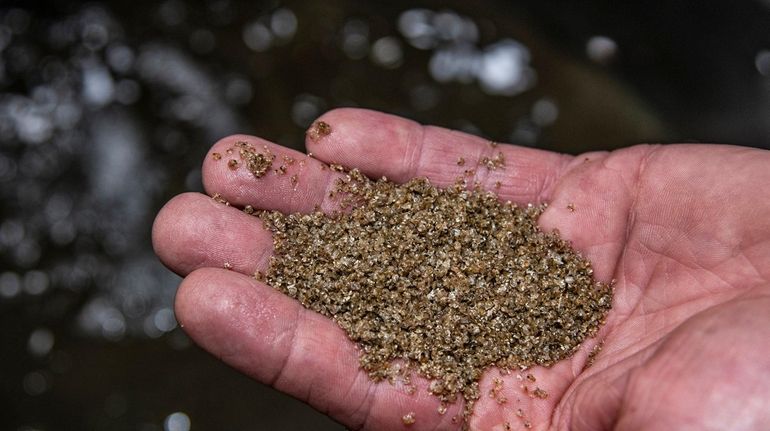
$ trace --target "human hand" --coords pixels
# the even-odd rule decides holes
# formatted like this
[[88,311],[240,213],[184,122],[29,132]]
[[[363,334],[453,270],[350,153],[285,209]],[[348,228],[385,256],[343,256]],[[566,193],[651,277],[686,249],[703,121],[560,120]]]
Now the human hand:
[[[328,212],[337,206],[327,195],[339,173],[320,168],[321,160],[358,168],[371,177],[385,176],[398,183],[423,175],[437,186],[449,186],[479,159],[503,151],[507,166],[497,170],[476,169],[476,180],[505,199],[522,204],[547,201],[550,205],[538,221],[544,231],[556,229],[593,263],[594,276],[601,281],[617,280],[612,309],[599,333],[573,356],[548,368],[534,367],[527,371],[549,395],[546,400],[528,397],[515,373],[502,377],[492,369],[484,375],[470,425],[473,430],[523,429],[526,421],[535,429],[601,430],[606,429],[770,429],[770,193],[763,188],[770,183],[770,151],[715,145],[637,146],[621,150],[572,156],[506,145],[492,146],[484,139],[366,110],[343,109],[330,112],[320,118],[332,126],[332,134],[306,143],[319,161],[253,137],[237,136],[221,139],[210,151],[223,154],[239,139],[259,148],[266,144],[279,159],[286,155],[305,162],[292,164],[286,176],[270,174],[258,179],[245,169],[233,170],[207,156],[203,166],[204,187],[239,208],[246,205],[285,212],[311,212],[316,205]],[[303,308],[298,302],[253,279],[253,272],[267,269],[273,241],[258,219],[199,194],[189,193],[175,197],[160,211],[152,231],[155,250],[168,267],[185,277],[176,298],[176,314],[181,325],[198,344],[242,372],[304,401],[353,429],[406,429],[400,418],[409,411],[416,414],[412,430],[460,429],[451,419],[463,407],[453,404],[445,415],[437,414],[438,400],[427,391],[428,382],[417,378],[415,394],[386,382],[373,383],[359,367],[355,346],[331,320]],[[509,400],[502,405],[486,395],[495,377],[503,380],[502,394]],[[604,343],[592,366],[585,368],[589,354],[598,339]],[[466,166],[457,166],[458,157],[466,159]],[[226,261],[233,270],[222,269]]]

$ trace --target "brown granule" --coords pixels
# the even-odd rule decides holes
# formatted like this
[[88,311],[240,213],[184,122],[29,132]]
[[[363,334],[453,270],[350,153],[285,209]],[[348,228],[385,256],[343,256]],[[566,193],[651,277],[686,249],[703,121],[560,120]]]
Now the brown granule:
[[503,384],[503,380],[494,377],[493,382],[493,387],[489,390],[489,394],[490,398],[494,399],[498,404],[504,404],[507,402],[507,398],[502,393]]
[[215,193],[212,195],[212,199],[217,202],[223,204],[227,206],[230,206],[230,203],[225,199],[219,193]]
[[542,399],[546,399],[548,396],[548,392],[538,387],[536,387],[536,388],[532,393],[534,397]]
[[[494,193],[466,189],[459,183],[447,189],[434,188],[426,179],[414,179],[400,186],[386,180],[373,182],[354,169],[338,182],[336,188],[340,210],[329,216],[320,212],[285,215],[275,211],[258,213],[267,227],[274,233],[274,254],[265,278],[268,284],[301,302],[304,306],[333,319],[360,348],[359,365],[376,381],[414,372],[432,381],[429,390],[443,403],[454,402],[459,395],[466,400],[465,420],[479,396],[479,378],[490,366],[509,369],[539,365],[548,366],[573,354],[583,340],[596,333],[611,305],[612,287],[593,280],[591,264],[555,233],[541,232],[536,223],[543,207],[523,206],[500,202]],[[403,361],[405,367],[392,365],[395,360]]]
[[490,170],[495,170],[499,168],[504,167],[505,163],[504,156],[502,152],[498,152],[498,154],[491,158],[487,157],[483,157],[480,161],[481,164],[485,166]]
[[307,135],[311,140],[316,141],[323,137],[331,134],[332,130],[331,126],[327,123],[323,121],[315,121],[306,132]]
[[590,351],[583,369],[586,369],[593,365],[594,361],[595,363],[596,358],[603,348],[603,344],[604,344],[603,340],[601,340]]
[[408,426],[414,424],[416,420],[415,417],[415,413],[413,412],[409,412],[402,417],[402,420],[403,424]]
[[262,272],[257,270],[254,274],[254,278],[258,281],[263,282],[261,281],[265,281],[265,276]]
[[215,152],[211,155],[214,160],[221,160],[222,156],[220,153],[216,152]]
[[265,147],[265,154],[257,152],[253,146],[243,141],[238,141],[235,145],[239,150],[240,159],[245,163],[247,168],[256,178],[260,178],[271,169],[275,155],[273,154]]
[[526,377],[527,380],[534,383],[535,381],[536,383],[536,378],[535,376],[531,374],[527,374]]
[[573,212],[575,211],[575,207],[573,203],[569,203],[566,208],[571,212]]
[[459,157],[456,163],[457,163],[458,166],[464,166],[465,162],[465,158],[463,157]]
[[232,170],[236,170],[239,166],[238,160],[232,159],[228,161],[228,167]]

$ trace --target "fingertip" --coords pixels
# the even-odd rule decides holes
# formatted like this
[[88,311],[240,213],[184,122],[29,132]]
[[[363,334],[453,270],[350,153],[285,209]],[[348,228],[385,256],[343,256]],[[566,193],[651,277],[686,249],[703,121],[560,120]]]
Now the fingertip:
[[[237,147],[238,143],[244,142],[255,148],[258,153],[270,152],[264,149],[275,145],[268,141],[255,136],[240,134],[234,134],[218,140],[209,150],[202,163],[202,182],[205,190],[210,194],[227,192],[230,196],[241,197],[249,193],[247,185],[254,185],[254,174],[245,168]],[[228,190],[223,190],[223,185],[228,185]]]
[[253,274],[255,270],[264,270],[272,253],[272,234],[264,228],[259,220],[235,208],[223,204],[207,196],[197,193],[184,193],[171,199],[160,211],[153,225],[152,232],[152,240],[155,251],[162,263],[177,274],[184,276],[201,267],[227,268],[246,274]]
[[257,329],[262,325],[267,324],[270,319],[263,319],[261,315],[271,302],[268,300],[260,301],[260,294],[269,295],[275,293],[248,276],[219,268],[201,268],[192,272],[181,282],[175,298],[174,307],[177,320],[186,333],[201,347],[245,373],[263,381],[269,379],[275,371],[272,367],[259,367],[255,357],[262,354],[262,348],[267,345]]
[[276,210],[286,213],[311,212],[317,209],[330,210],[337,207],[326,200],[328,189],[341,174],[330,170],[324,163],[300,152],[270,142],[260,138],[246,135],[232,135],[218,141],[209,152],[203,165],[203,184],[206,192],[213,196],[217,194],[231,204],[244,207],[248,205],[258,209]]
[[249,289],[253,287],[246,276],[235,274],[224,269],[214,268],[202,268],[193,271],[183,279],[176,293],[174,304],[175,313],[178,321],[193,338],[200,341],[209,333],[216,333],[215,329],[221,326],[223,322],[227,322],[229,316],[234,316],[233,303],[243,302],[237,300],[243,289]]
[[[376,177],[384,175],[406,179],[411,175],[412,161],[405,158],[411,156],[409,148],[419,148],[414,143],[419,143],[422,126],[415,121],[389,114],[370,110],[354,108],[338,108],[325,113],[312,124],[306,134],[306,149],[323,162],[341,164],[350,168],[358,168],[369,176]],[[328,134],[318,134],[318,125],[322,122],[328,125]]]
[[153,223],[151,234],[153,248],[156,254],[163,264],[178,274],[184,275],[185,271],[180,271],[180,254],[176,251],[189,249],[187,242],[188,237],[185,233],[189,226],[196,226],[198,219],[187,210],[193,200],[197,200],[199,193],[187,192],[174,197],[161,208]]

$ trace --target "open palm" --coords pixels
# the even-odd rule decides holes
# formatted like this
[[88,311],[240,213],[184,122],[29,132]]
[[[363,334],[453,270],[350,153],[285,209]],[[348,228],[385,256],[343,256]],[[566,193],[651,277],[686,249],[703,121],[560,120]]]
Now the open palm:
[[[462,407],[453,404],[443,416],[437,412],[438,400],[427,392],[427,382],[417,379],[415,392],[400,384],[372,383],[358,367],[356,348],[330,319],[302,308],[298,302],[253,279],[252,273],[267,269],[273,240],[258,220],[233,207],[251,206],[288,212],[330,211],[338,204],[327,197],[340,173],[321,168],[322,161],[357,167],[371,177],[385,176],[399,183],[422,175],[438,186],[448,186],[470,168],[481,186],[517,203],[550,203],[538,222],[544,230],[556,229],[594,264],[595,277],[603,281],[616,280],[613,307],[597,337],[587,341],[575,355],[549,368],[535,367],[518,375],[489,370],[481,381],[481,398],[468,425],[477,430],[538,429],[602,430],[607,429],[770,429],[770,190],[770,152],[737,147],[709,145],[639,146],[621,150],[571,156],[505,145],[494,146],[480,138],[371,111],[344,109],[326,113],[321,119],[332,126],[330,135],[308,140],[307,146],[319,161],[253,137],[235,136],[221,140],[210,150],[224,155],[221,161],[208,156],[202,169],[207,193],[218,193],[233,206],[225,206],[202,194],[183,194],[170,201],[157,217],[153,231],[154,248],[165,264],[185,278],[176,297],[177,319],[197,343],[244,373],[301,399],[353,429],[406,429],[401,416],[414,412],[413,430],[453,430],[461,427],[451,419]],[[296,159],[282,176],[272,172],[257,180],[247,169],[228,169],[228,149],[241,139],[260,149],[264,144],[277,156],[276,165],[286,156]],[[505,156],[505,168],[490,170],[476,163],[500,152]],[[545,399],[531,396],[536,386],[550,394]],[[588,368],[589,352],[598,352],[598,342],[603,347]],[[496,399],[487,395],[493,386],[498,386]]]

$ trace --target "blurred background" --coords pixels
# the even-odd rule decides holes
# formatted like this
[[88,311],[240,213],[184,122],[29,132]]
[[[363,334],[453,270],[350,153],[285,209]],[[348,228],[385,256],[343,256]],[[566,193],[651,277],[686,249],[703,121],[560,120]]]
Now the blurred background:
[[361,106],[482,135],[492,140],[573,153],[650,142],[721,142],[768,148],[770,144],[770,1],[666,2],[654,10],[646,3],[586,1],[301,1],[193,0],[63,2],[0,1],[0,430],[340,430],[344,428],[298,402],[243,377],[193,345],[177,326],[171,306],[179,279],[155,260],[149,240],[153,215],[175,193],[201,189],[200,163],[208,147],[217,139],[235,132],[255,134],[301,151],[305,129],[322,111],[341,106]]

